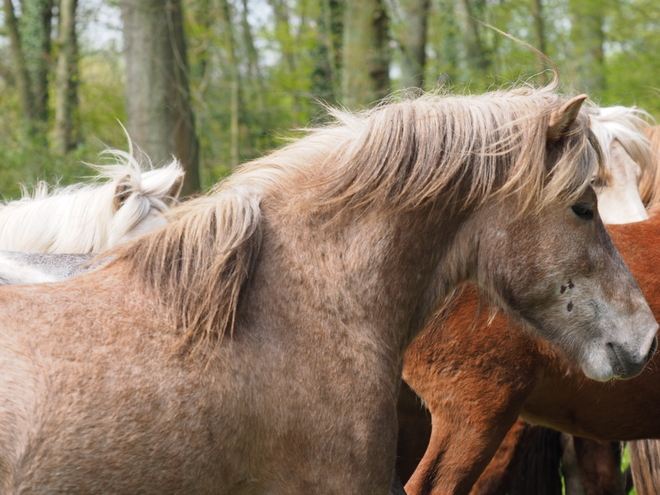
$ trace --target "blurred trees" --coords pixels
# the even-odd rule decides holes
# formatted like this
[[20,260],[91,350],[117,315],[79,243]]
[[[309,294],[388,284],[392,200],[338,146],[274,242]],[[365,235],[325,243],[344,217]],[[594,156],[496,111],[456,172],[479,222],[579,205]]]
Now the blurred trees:
[[199,146],[195,129],[195,119],[190,97],[188,59],[183,27],[183,12],[181,0],[121,0],[121,7],[126,68],[126,98],[128,118],[128,130],[131,137],[151,158],[156,164],[175,156],[180,160],[186,173],[182,193],[189,194],[199,191],[200,187],[198,161]]
[[386,96],[390,88],[389,69],[389,54],[388,17],[382,0],[345,0],[343,35],[343,73],[341,91],[342,103],[350,108],[358,108],[370,105]]
[[54,144],[58,151],[63,154],[73,149],[77,143],[79,137],[77,133],[79,122],[77,122],[78,110],[78,90],[77,92],[79,74],[78,67],[78,52],[76,28],[76,18],[77,0],[60,0],[59,11],[59,33],[58,37],[59,51],[55,76],[55,84],[56,96],[55,107]]
[[[527,80],[542,84],[547,79],[537,76],[543,66],[532,52],[474,21],[482,20],[544,50],[559,66],[566,91],[587,91],[598,104],[637,105],[660,116],[660,2],[650,0],[321,0],[4,0],[5,56],[0,61],[0,193],[15,195],[18,181],[32,182],[38,177],[64,176],[64,182],[89,173],[79,161],[91,161],[104,146],[127,147],[117,120],[126,123],[135,142],[151,155],[156,164],[173,153],[190,166],[188,191],[207,188],[236,164],[256,157],[282,144],[300,128],[326,118],[320,101],[359,109],[398,89],[415,86],[430,90],[440,85],[457,92],[478,92]],[[115,28],[102,26],[95,18],[100,9],[116,19]],[[94,38],[109,34],[119,41],[100,45]]]

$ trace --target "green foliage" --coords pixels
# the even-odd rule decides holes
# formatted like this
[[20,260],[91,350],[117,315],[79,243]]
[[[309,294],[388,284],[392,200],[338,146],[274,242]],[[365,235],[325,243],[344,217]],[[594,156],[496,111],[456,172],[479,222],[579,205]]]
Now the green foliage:
[[[343,0],[229,0],[239,81],[238,129],[239,161],[254,159],[283,144],[296,133],[291,131],[325,119],[325,112],[319,102],[342,104],[337,91],[342,63]],[[84,144],[64,157],[49,148],[48,122],[35,137],[25,137],[8,49],[1,49],[0,68],[0,170],[0,195],[13,198],[19,193],[18,182],[31,183],[40,178],[68,183],[90,173],[81,161],[95,161],[97,153],[108,146],[126,149],[126,137],[117,121],[126,122],[123,57],[113,46],[92,53],[84,43],[80,50],[80,135]],[[559,67],[566,92],[584,91],[582,53],[575,35],[577,22],[591,11],[602,17],[604,89],[590,89],[590,97],[602,105],[638,105],[660,118],[660,56],[660,3],[655,0],[581,0],[579,13],[571,0],[543,0],[546,52]],[[489,59],[486,73],[476,65],[470,54],[466,5],[474,16],[528,43],[536,43],[531,0],[430,0],[425,78],[427,91],[444,84],[457,92],[479,92],[521,81],[545,82],[544,75],[539,75],[539,60],[531,51],[482,25],[478,27],[483,52]],[[206,189],[231,171],[231,70],[228,42],[218,0],[184,0],[184,10],[190,62],[190,80],[201,150],[202,183]],[[392,37],[395,41],[401,29],[400,0],[387,0]],[[38,41],[44,28],[28,22],[29,15],[20,21],[26,44]],[[398,49],[392,49],[392,90],[397,90]],[[50,0],[25,0],[26,9],[40,10]],[[117,6],[117,0],[106,0],[106,4]],[[80,24],[88,23],[85,10]]]
[[[81,66],[80,107],[82,125],[80,132],[85,138],[80,146],[63,156],[49,147],[45,129],[31,137],[21,125],[16,125],[22,121],[16,88],[10,84],[11,77],[0,84],[2,95],[0,99],[0,198],[7,200],[20,197],[20,183],[30,187],[39,179],[64,185],[80,181],[96,173],[84,164],[97,162],[99,152],[108,147],[127,148],[127,140],[118,121],[126,120],[123,97],[123,82],[119,68],[120,54],[107,52],[83,57]],[[0,66],[0,74],[9,70]],[[9,60],[9,56],[2,59]]]

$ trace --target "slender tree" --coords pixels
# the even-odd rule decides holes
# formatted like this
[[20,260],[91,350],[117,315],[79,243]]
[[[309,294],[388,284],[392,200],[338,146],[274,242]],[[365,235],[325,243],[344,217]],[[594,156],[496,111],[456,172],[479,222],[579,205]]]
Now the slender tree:
[[403,27],[401,35],[400,45],[402,50],[402,83],[403,87],[414,87],[423,89],[424,85],[424,72],[426,61],[426,53],[427,31],[430,0],[402,0],[401,4],[403,12]]
[[467,16],[466,20],[468,29],[466,30],[467,44],[467,55],[468,61],[473,71],[480,76],[489,76],[492,68],[491,54],[484,41],[481,31],[479,21],[485,21],[486,5],[485,0],[462,0],[464,10]]
[[181,0],[121,0],[126,62],[126,95],[128,118],[128,128],[132,138],[141,147],[158,163],[173,155],[180,159],[186,172],[182,195],[190,194],[200,190],[199,165],[199,147],[195,129],[195,121],[190,99],[187,55],[183,27],[183,16]]
[[22,49],[24,53],[30,82],[33,112],[34,117],[41,123],[44,131],[48,120],[48,78],[50,70],[52,10],[53,4],[52,0],[21,0],[22,12],[20,23]]
[[33,99],[27,65],[22,47],[18,21],[16,17],[12,0],[4,0],[4,7],[6,28],[10,38],[10,43],[13,60],[13,70],[18,88],[21,111],[23,117],[23,121],[28,131],[28,134],[33,134],[34,130],[33,121],[34,116]]
[[230,124],[230,154],[231,164],[234,168],[239,162],[239,131],[240,110],[241,106],[240,99],[240,86],[239,73],[236,54],[236,38],[233,31],[233,25],[228,0],[220,0],[223,23],[223,30],[225,34],[225,44],[227,48],[228,58],[228,65],[227,69],[230,76],[230,113],[231,117]]
[[580,90],[594,94],[601,94],[606,87],[604,60],[604,50],[603,46],[605,41],[603,26],[605,20],[602,2],[578,0],[569,0],[570,18],[572,22],[571,35],[573,50],[573,77]]
[[357,108],[368,105],[386,96],[390,85],[389,75],[388,20],[382,0],[346,0],[344,18],[343,45],[344,51],[342,77],[342,103],[349,108]]
[[59,36],[58,40],[59,50],[56,73],[55,131],[54,136],[55,146],[62,154],[74,148],[78,140],[75,135],[77,127],[75,123],[78,104],[78,54],[76,30],[76,18],[77,0],[60,0],[59,19]]

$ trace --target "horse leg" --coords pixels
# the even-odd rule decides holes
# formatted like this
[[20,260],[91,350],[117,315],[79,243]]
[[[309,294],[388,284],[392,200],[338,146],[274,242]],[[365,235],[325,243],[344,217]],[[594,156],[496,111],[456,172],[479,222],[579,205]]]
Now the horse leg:
[[[621,453],[620,442],[600,441],[577,437],[573,437],[574,451],[579,468],[581,485],[586,495],[624,495],[623,480],[620,467]],[[569,495],[567,482],[567,495]]]
[[642,440],[629,441],[628,445],[631,459],[631,468],[634,486],[638,495],[657,495],[660,491],[660,440],[654,439],[642,439]]
[[507,495],[513,478],[523,457],[527,451],[538,431],[537,427],[519,418],[509,431],[492,459],[471,490],[470,495]]
[[564,480],[566,495],[586,495],[582,482],[580,469],[573,441],[574,437],[565,433],[560,433],[560,439],[562,452],[561,455],[561,472]]
[[479,414],[479,417],[469,418],[455,414],[446,414],[429,404],[432,415],[432,433],[428,448],[413,475],[405,486],[406,492],[410,495],[466,495],[495,452],[510,427],[515,421],[517,410],[511,414],[510,418],[495,417]]
[[561,495],[563,490],[559,470],[561,454],[560,435],[557,431],[542,427],[534,427],[534,434],[531,440],[527,451],[515,472],[511,485],[508,491],[509,495]]

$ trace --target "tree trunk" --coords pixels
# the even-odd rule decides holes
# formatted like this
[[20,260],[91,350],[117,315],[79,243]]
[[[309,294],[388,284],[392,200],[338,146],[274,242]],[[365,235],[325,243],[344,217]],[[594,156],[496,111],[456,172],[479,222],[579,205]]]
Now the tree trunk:
[[403,54],[402,61],[402,87],[407,88],[413,87],[423,89],[424,85],[424,72],[426,61],[426,49],[427,28],[430,0],[402,0],[403,20],[403,28],[401,40],[401,46]]
[[266,110],[265,95],[266,90],[263,77],[259,63],[259,57],[254,42],[251,30],[251,27],[248,21],[248,0],[242,0],[243,5],[242,18],[241,20],[242,24],[245,44],[248,56],[249,68],[250,75],[256,82],[256,90],[259,110],[262,114]]
[[10,39],[11,49],[14,65],[13,71],[18,88],[20,105],[27,131],[30,135],[34,133],[34,129],[33,120],[34,116],[32,102],[32,95],[29,76],[25,58],[21,43],[21,39],[18,27],[18,22],[15,16],[14,8],[11,0],[4,0],[5,22]]
[[480,29],[480,24],[476,21],[484,21],[484,16],[486,7],[484,0],[463,0],[463,4],[467,17],[467,31],[468,61],[473,71],[480,76],[489,76],[492,63],[489,52],[481,36]]
[[342,5],[339,0],[322,0],[322,9],[323,41],[327,55],[328,76],[331,90],[331,94],[329,99],[335,101],[340,94],[341,90],[340,76],[341,72],[342,34],[343,29],[342,14]]
[[571,39],[573,47],[574,75],[578,90],[589,93],[592,97],[596,97],[605,90],[604,52],[603,48],[604,40],[603,23],[604,19],[603,6],[598,2],[586,2],[582,0],[569,0],[569,7],[572,24]]
[[[546,55],[546,42],[545,29],[543,15],[543,9],[542,0],[532,0],[532,15],[534,20],[535,32],[535,44],[536,48]],[[537,63],[539,72],[541,72],[545,69],[546,63],[542,57],[538,57],[538,61]]]
[[239,114],[240,110],[239,77],[235,47],[235,37],[233,33],[232,20],[227,0],[221,0],[221,13],[224,23],[225,40],[227,48],[228,58],[228,71],[230,75],[230,153],[231,166],[236,167],[239,163]]
[[347,0],[345,7],[344,20],[344,49],[342,83],[342,103],[349,108],[359,108],[370,104],[386,96],[390,86],[389,75],[388,21],[382,0]]
[[23,12],[20,23],[22,48],[24,53],[29,77],[32,96],[32,105],[34,117],[41,122],[44,132],[48,118],[48,78],[50,61],[51,41],[52,0],[22,0],[22,6]]
[[61,0],[59,14],[59,53],[56,74],[56,97],[55,120],[55,131],[54,138],[56,147],[60,153],[65,153],[74,148],[78,140],[74,134],[74,121],[77,113],[78,101],[77,85],[78,77],[78,58],[77,39],[75,27],[77,0]]
[[199,146],[195,130],[195,121],[190,99],[188,76],[188,65],[183,27],[183,16],[181,0],[121,0],[126,62],[126,95],[128,118],[128,129],[132,139],[157,163],[167,160],[173,155],[181,161],[186,173],[182,192],[185,196],[200,190],[199,169]]

